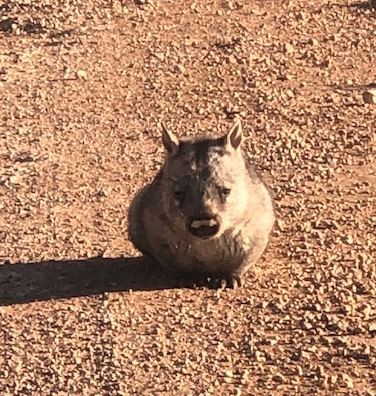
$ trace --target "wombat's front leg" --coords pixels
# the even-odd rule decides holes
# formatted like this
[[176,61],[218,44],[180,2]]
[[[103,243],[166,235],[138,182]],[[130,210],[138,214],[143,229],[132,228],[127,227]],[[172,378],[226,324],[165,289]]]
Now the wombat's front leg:
[[263,253],[267,245],[268,241],[268,237],[259,238],[255,240],[255,242],[250,252],[239,268],[232,273],[218,275],[213,277],[210,282],[209,285],[214,288],[219,288],[223,289],[227,287],[235,289],[242,286],[243,282],[242,279],[244,274],[251,268],[253,268],[255,264],[259,259]]
[[216,289],[222,289],[229,288],[236,289],[242,286],[242,284],[243,284],[241,275],[239,274],[239,275],[234,273],[230,274],[225,274],[212,277],[209,282],[209,287]]
[[188,288],[198,288],[207,286],[208,282],[208,276],[200,274],[181,274],[181,273],[177,275],[178,279],[178,285],[179,287]]

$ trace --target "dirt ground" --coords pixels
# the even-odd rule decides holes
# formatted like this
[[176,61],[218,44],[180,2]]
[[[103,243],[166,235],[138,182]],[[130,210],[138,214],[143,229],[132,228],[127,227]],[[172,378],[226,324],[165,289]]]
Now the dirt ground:
[[[374,2],[307,0],[274,1],[108,0],[68,1],[56,0],[9,0],[0,2],[0,395],[376,395],[376,247],[376,178],[375,155],[376,131],[376,6]],[[177,280],[166,276],[139,255],[127,239],[126,213],[134,193],[154,176],[164,158],[158,124],[161,119],[180,136],[225,133],[236,115],[241,115],[246,136],[245,150],[272,190],[278,218],[268,250],[242,289],[221,291],[177,287]]]

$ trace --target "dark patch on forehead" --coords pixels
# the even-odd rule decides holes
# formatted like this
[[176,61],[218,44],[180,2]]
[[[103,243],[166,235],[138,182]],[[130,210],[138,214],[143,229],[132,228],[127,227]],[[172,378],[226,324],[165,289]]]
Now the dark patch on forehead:
[[194,147],[194,155],[195,161],[197,165],[201,166],[208,163],[209,153],[210,141],[203,141],[199,143],[197,143]]
[[204,138],[189,142],[185,142],[182,144],[181,151],[182,153],[186,152],[191,154],[197,166],[200,168],[208,164],[209,162],[209,154],[214,153],[221,155],[225,154],[224,144],[225,142],[223,137],[214,139]]

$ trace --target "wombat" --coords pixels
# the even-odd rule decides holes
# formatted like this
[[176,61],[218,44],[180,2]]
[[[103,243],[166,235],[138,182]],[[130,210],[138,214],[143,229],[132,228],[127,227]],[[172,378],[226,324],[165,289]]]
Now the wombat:
[[163,267],[182,274],[198,276],[214,287],[241,287],[243,274],[259,259],[266,247],[275,220],[272,200],[265,185],[245,159],[241,149],[243,134],[240,119],[237,119],[228,133],[218,138],[179,139],[162,124],[162,139],[165,149],[165,162],[153,181],[138,192],[131,204],[128,217],[130,240],[143,254],[155,260]]

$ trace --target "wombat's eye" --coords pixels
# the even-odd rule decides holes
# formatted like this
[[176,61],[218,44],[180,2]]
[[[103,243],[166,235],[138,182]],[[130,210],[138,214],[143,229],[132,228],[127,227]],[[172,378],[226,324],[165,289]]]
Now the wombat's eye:
[[227,198],[230,194],[231,193],[231,189],[223,187],[219,187],[219,193],[220,195],[223,200]]
[[183,201],[184,197],[184,192],[182,190],[178,189],[177,188],[174,192],[174,196],[176,201],[178,201],[178,203],[181,203]]

